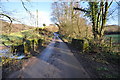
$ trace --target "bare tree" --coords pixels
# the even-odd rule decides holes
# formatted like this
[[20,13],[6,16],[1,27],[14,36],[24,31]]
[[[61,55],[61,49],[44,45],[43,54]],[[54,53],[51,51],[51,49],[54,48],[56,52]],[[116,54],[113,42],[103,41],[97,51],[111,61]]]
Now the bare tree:
[[[75,11],[73,8],[74,6],[78,7],[80,6],[79,3],[77,3],[73,1],[69,2],[54,2],[52,5],[52,10],[53,10],[52,14],[52,18],[51,20],[58,25],[59,28],[62,34],[72,37],[77,38],[84,37],[83,35],[85,34],[83,33],[82,32],[86,25],[86,23],[85,19],[81,18],[80,15],[81,13],[79,11]],[[81,22],[83,23],[80,23]]]
[[94,2],[90,2],[88,3],[89,5],[88,9],[79,8],[77,7],[73,9],[78,10],[85,12],[87,17],[89,17],[92,22],[92,29],[95,41],[96,40],[101,40],[102,36],[103,38],[104,32],[104,31],[106,24],[108,12],[108,10],[110,7],[113,1],[113,0],[108,4],[108,0],[103,1],[105,0],[101,0],[101,2],[96,1]]
[[[14,18],[6,13],[8,11],[1,11],[0,16],[1,18],[2,16],[8,18],[10,21],[9,28],[9,32],[11,32],[12,24],[13,21],[16,21],[21,23],[22,22]],[[31,14],[29,15],[33,17],[33,16],[30,11],[30,10],[27,9],[24,2],[22,1],[24,0],[20,0],[23,7],[28,14]],[[30,2],[30,0],[25,0],[28,2]],[[2,9],[2,5],[0,8]],[[8,1],[10,0],[6,0]],[[1,0],[0,2],[1,4]]]

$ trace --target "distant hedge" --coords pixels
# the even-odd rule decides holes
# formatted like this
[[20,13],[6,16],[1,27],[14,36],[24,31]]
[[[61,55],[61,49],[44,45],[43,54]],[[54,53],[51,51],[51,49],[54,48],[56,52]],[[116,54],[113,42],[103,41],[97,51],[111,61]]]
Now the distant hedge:
[[106,30],[104,34],[107,35],[116,34],[120,34],[120,32],[106,32]]

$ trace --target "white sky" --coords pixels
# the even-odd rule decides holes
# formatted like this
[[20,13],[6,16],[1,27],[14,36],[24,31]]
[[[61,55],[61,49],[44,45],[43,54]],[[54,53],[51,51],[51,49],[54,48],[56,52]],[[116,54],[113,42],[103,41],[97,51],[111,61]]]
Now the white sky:
[[[39,24],[38,22],[39,27],[43,25],[44,24],[48,25],[53,23],[51,21],[50,19],[52,17],[50,16],[51,14],[51,5],[52,1],[56,1],[54,0],[30,0],[32,1],[36,1],[36,3],[32,2],[28,3],[29,2],[25,3],[26,7],[26,9],[27,7],[29,11],[30,10],[32,14],[34,17],[35,18],[30,17],[30,16],[25,10],[21,4],[21,3],[13,3],[16,2],[21,0],[8,0],[9,1],[5,3],[4,2],[1,6],[1,3],[0,5],[4,11],[11,12],[9,13],[8,14],[16,19],[17,19],[23,23],[28,25],[37,26],[35,25],[36,17],[36,11],[38,8],[38,20]],[[114,18],[116,18],[116,19],[110,19],[107,23],[108,24],[118,24],[118,19],[117,19],[118,17],[114,16]],[[116,6],[114,5],[110,7],[114,8]],[[85,4],[81,4],[85,7],[86,5],[87,4],[83,5]],[[7,1],[7,0],[1,0],[3,1]],[[118,13],[116,11],[116,14],[115,15]],[[9,2],[14,2],[12,3]],[[24,1],[26,0],[22,0]]]
[[[3,4],[2,2],[2,7],[3,11],[6,11],[10,13],[7,13],[8,15],[20,21],[24,24],[31,25],[32,26],[36,26],[35,22],[37,21],[36,17],[37,17],[36,9],[37,11],[38,9],[38,26],[40,27],[44,25],[42,24],[50,25],[48,24],[52,24],[51,19],[50,21],[51,15],[50,17],[51,13],[50,14],[51,10],[51,4],[47,2],[41,2],[37,3],[39,2],[32,3],[34,2],[27,3],[29,2],[25,3],[26,8],[31,12],[32,16],[31,18],[30,15],[30,14],[26,12],[21,3],[19,2],[11,2],[13,3],[9,2],[4,2]],[[8,19],[4,17],[4,19],[8,20]],[[13,23],[19,23],[17,22],[13,21],[15,22]]]

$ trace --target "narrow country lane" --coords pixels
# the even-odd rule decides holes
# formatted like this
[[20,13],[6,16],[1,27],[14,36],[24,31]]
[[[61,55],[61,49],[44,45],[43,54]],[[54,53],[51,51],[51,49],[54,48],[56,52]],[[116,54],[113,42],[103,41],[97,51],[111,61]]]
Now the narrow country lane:
[[56,36],[57,37],[54,37],[53,41],[48,45],[46,49],[42,51],[41,55],[38,57],[33,57],[25,64],[21,70],[14,73],[9,76],[9,78],[89,78],[89,76],[82,66],[74,56],[73,54],[67,46],[60,38]]

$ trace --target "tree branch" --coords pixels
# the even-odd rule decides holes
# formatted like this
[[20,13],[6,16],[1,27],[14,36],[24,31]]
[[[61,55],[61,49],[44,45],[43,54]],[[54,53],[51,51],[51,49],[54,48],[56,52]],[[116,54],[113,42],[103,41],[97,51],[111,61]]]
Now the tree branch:
[[0,14],[1,15],[7,17],[10,21],[12,24],[12,20],[11,17],[5,14],[1,13]]
[[[24,0],[21,0],[22,5],[23,7],[26,11],[27,12],[31,15],[29,16],[32,16],[31,12],[27,9],[24,2],[22,1]],[[25,0],[28,1],[30,0]]]
[[30,13],[30,11],[25,7],[25,3],[21,0],[22,4],[22,5],[26,11]]
[[113,1],[114,0],[112,0],[108,6],[108,9],[110,7]]
[[115,2],[119,5],[117,6],[120,6],[120,0],[118,3],[117,1]]
[[[10,20],[10,24],[9,26],[10,28],[12,24],[12,20],[11,17],[5,14],[1,13],[0,14],[1,15],[6,17]],[[8,30],[11,31],[11,30],[12,29]]]
[[115,8],[108,16],[108,17],[112,15],[116,10]]
[[77,10],[81,10],[79,11],[88,12],[86,13],[90,12],[86,10],[81,8],[75,8],[75,7],[72,9]]

